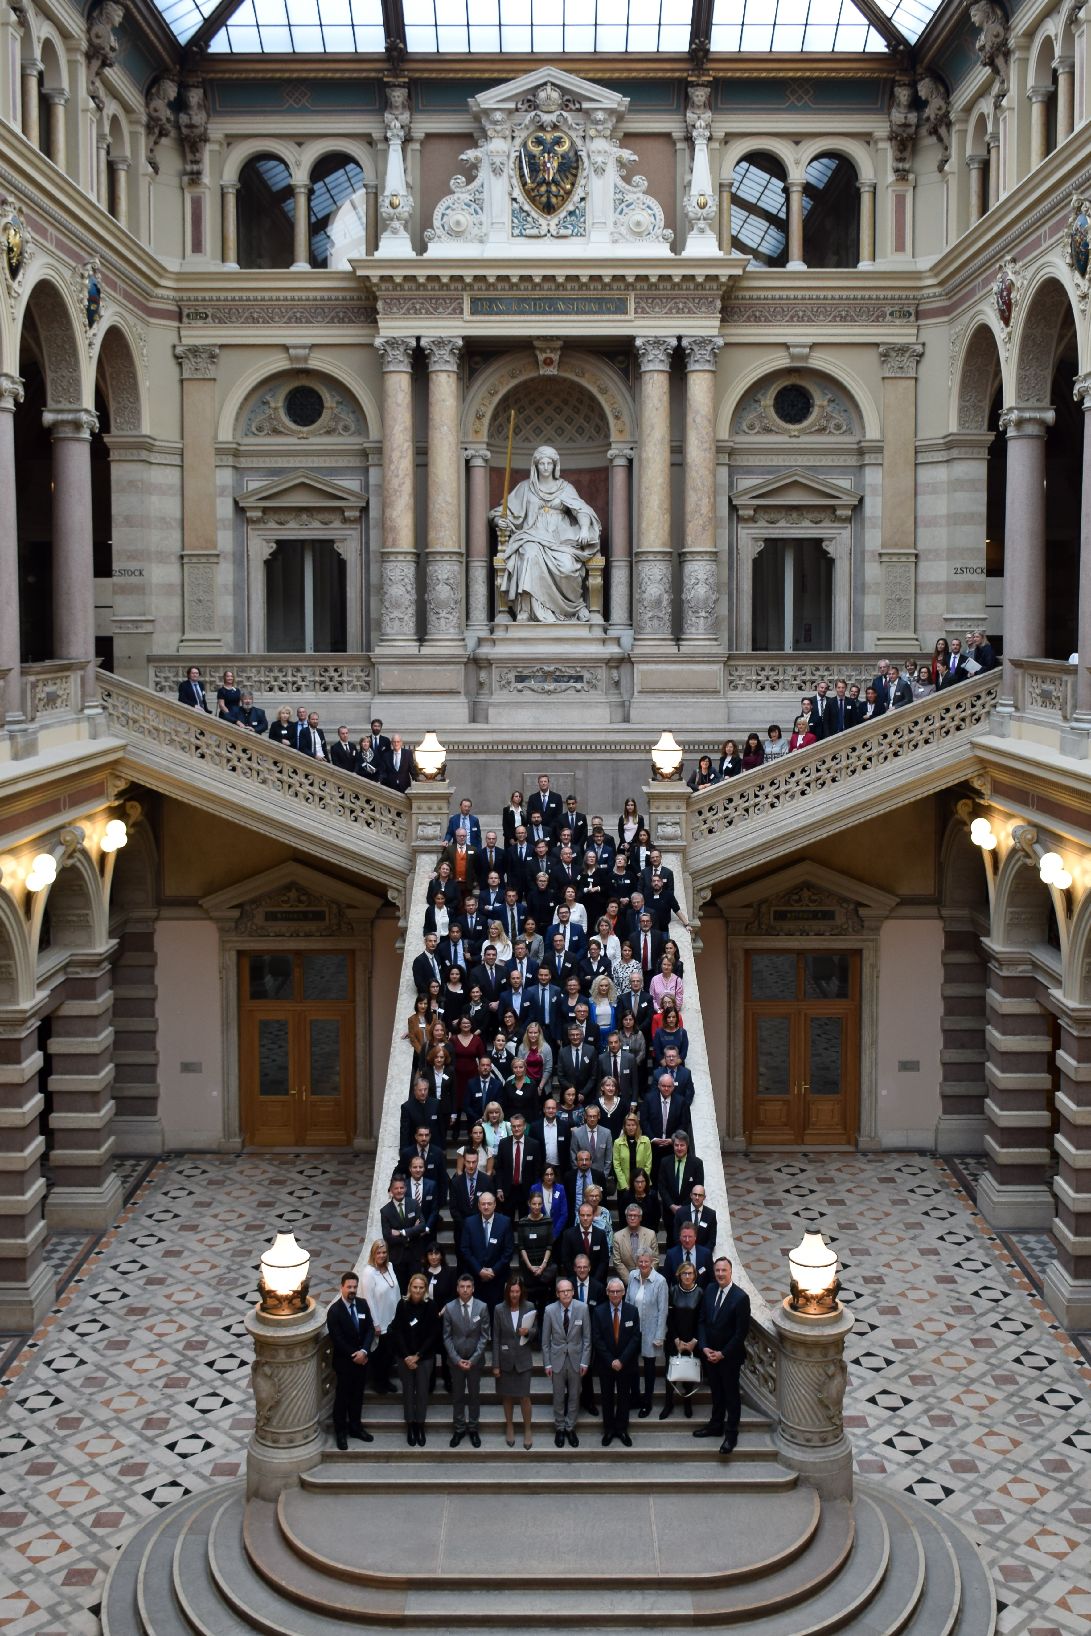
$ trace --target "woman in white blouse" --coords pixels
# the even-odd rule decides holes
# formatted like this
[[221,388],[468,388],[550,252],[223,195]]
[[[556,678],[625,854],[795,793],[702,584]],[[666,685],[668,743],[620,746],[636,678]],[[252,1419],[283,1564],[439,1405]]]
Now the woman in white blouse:
[[387,1246],[383,1239],[377,1239],[371,1245],[365,1266],[357,1262],[356,1270],[360,1278],[360,1293],[366,1301],[375,1327],[376,1342],[368,1361],[368,1377],[373,1390],[382,1394],[397,1391],[391,1380],[392,1354],[388,1335],[401,1295],[397,1278],[390,1266]]
[[483,1127],[486,1149],[490,1159],[494,1161],[500,1141],[511,1134],[510,1124],[504,1119],[501,1105],[495,1101],[489,1103],[484,1111]]
[[602,949],[610,961],[612,967],[621,957],[621,943],[608,916],[601,916],[597,923],[596,930],[599,937]]

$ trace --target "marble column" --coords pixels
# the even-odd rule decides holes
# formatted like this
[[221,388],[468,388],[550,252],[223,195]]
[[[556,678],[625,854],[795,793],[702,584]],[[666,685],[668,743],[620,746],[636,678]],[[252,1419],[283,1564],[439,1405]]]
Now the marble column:
[[1091,729],[1091,371],[1077,377],[1073,389],[1074,397],[1084,408],[1082,462],[1080,558],[1077,649],[1080,656],[1076,681],[1076,721],[1086,730]]
[[112,968],[107,952],[71,955],[65,980],[65,998],[54,1013],[49,1048],[51,1067],[49,1083],[53,1106],[49,1124],[54,1136],[49,1161],[56,1180],[46,1204],[46,1218],[52,1228],[109,1226],[122,1205],[122,1189],[113,1164],[114,1140],[111,1126],[115,1108],[113,1086]]
[[430,644],[463,642],[464,626],[462,523],[460,480],[459,402],[461,338],[449,336],[421,337],[421,345],[428,359],[428,463],[425,582],[426,641]]
[[21,61],[21,123],[23,134],[34,147],[40,147],[39,85],[42,68],[41,63],[32,59]]
[[417,631],[417,556],[415,516],[416,458],[413,418],[413,355],[416,342],[414,337],[379,337],[374,343],[382,358],[383,468],[382,472],[383,498],[381,562],[381,642],[388,643],[415,643]]
[[1047,87],[1033,87],[1028,90],[1027,97],[1031,107],[1030,168],[1035,168],[1043,162],[1049,152],[1049,103],[1053,93],[1051,85]]
[[797,270],[805,268],[803,228],[803,195],[805,183],[803,179],[788,179],[785,185],[787,194],[788,218],[788,268]]
[[310,185],[308,181],[293,183],[294,212],[293,217],[293,257],[292,270],[307,270],[310,266],[310,237],[309,204]]
[[54,1304],[56,1283],[43,1251],[47,1233],[43,1212],[46,1188],[39,1164],[46,1144],[38,1128],[45,1101],[37,1085],[43,1059],[38,1046],[38,1013],[10,1008],[0,1024],[0,1151],[3,1155],[4,1186],[0,1196],[0,1326],[5,1332],[34,1330]]
[[0,583],[9,589],[0,597],[0,672],[5,672],[0,725],[23,718],[20,681],[21,639],[18,595],[13,592],[19,583],[17,510],[15,502],[16,478],[14,439],[14,411],[23,398],[23,384],[20,377],[0,373],[0,493],[9,497],[0,508]]
[[1075,56],[1057,56],[1054,63],[1057,80],[1057,145],[1059,146],[1072,135],[1074,126]]
[[78,407],[43,410],[43,426],[52,433],[53,526],[53,641],[56,658],[86,661],[82,694],[85,703],[97,696],[95,657],[92,508],[90,438],[99,426],[95,413]]
[[634,452],[633,446],[614,445],[609,450],[609,515],[608,522],[609,558],[609,634],[614,637],[632,632],[632,519],[630,470]]
[[999,201],[1000,195],[1001,160],[1000,141],[999,136],[990,136],[987,141],[988,159],[988,208],[992,209]]
[[732,186],[730,180],[721,180],[719,187],[719,247],[723,254],[731,254],[732,246]]
[[673,631],[672,598],[671,465],[670,434],[670,370],[676,337],[639,337],[635,342],[641,378],[636,548],[634,563],[634,633],[637,641],[669,641]]
[[716,553],[716,469],[715,392],[717,356],[724,343],[716,336],[684,336],[680,339],[686,362],[684,447],[684,522],[681,556],[681,642],[683,646],[708,645],[717,640],[718,580]]
[[468,464],[467,527],[467,630],[479,636],[486,634],[489,624],[489,469],[490,453],[485,447],[464,448],[463,454]]
[[221,183],[221,205],[222,227],[221,257],[225,268],[238,269],[237,228],[237,205],[238,183],[234,182]]
[[875,216],[876,182],[869,180],[859,182],[859,246],[858,267],[869,268],[875,263]]
[[997,1229],[1049,1230],[1054,1216],[1050,1184],[1052,1076],[1050,1019],[1038,999],[1038,981],[1026,953],[994,950],[990,960],[987,998],[985,1144],[987,1170],[978,1187],[978,1205],[987,1221]]
[[52,162],[62,171],[67,171],[67,141],[66,110],[70,95],[66,90],[58,88],[49,88],[43,94],[48,107],[48,133],[49,155]]
[[1045,1274],[1043,1297],[1067,1330],[1091,1330],[1091,1011],[1086,1007],[1072,1007],[1060,1012],[1060,1041],[1057,1059],[1059,1082],[1055,1100],[1060,1125],[1053,1142],[1059,1163],[1052,1187],[1058,1210],[1052,1226],[1058,1255]]
[[1054,409],[1042,407],[1012,407],[1002,411],[999,428],[1008,435],[1005,511],[1004,661],[1000,708],[1013,709],[1015,676],[1011,660],[1042,657],[1045,649],[1045,532],[1046,528],[1045,451],[1046,433],[1055,421]]
[[179,645],[180,651],[219,650],[223,645],[218,626],[218,583],[219,561],[216,492],[215,440],[216,436],[216,385],[220,349],[217,345],[184,345],[173,348],[181,370],[183,459],[182,472],[182,508],[183,632]]
[[96,195],[101,206],[106,211],[110,211],[109,172],[109,139],[104,136],[99,136],[96,145]]
[[120,228],[128,228],[128,175],[130,168],[130,160],[126,157],[110,158],[110,206],[111,212]]
[[969,197],[969,218],[971,226],[976,224],[984,215],[986,207],[986,167],[988,162],[984,155],[971,155],[967,161],[970,182]]

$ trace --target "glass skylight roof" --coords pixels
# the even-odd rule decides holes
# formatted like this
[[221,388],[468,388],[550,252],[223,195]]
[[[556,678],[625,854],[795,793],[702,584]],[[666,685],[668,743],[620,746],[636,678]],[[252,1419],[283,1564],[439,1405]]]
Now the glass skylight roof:
[[[495,53],[578,54],[685,54],[690,46],[691,0],[402,0],[408,55]],[[243,0],[208,44],[212,52],[261,53],[384,52],[385,40],[381,0]],[[887,52],[891,46],[852,0],[714,0],[711,39],[712,53],[755,52]],[[153,0],[180,41],[188,41],[215,8],[215,0]],[[910,43],[916,40],[942,0],[878,0],[894,26]]]

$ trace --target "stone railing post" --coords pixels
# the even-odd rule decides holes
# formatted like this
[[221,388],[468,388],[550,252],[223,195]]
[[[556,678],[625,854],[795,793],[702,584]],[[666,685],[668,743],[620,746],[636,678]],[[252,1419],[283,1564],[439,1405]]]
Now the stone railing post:
[[274,1501],[284,1489],[294,1484],[300,1473],[313,1467],[321,1458],[323,1441],[319,1423],[324,1400],[322,1354],[326,1331],[324,1315],[310,1297],[305,1312],[283,1316],[268,1315],[257,1306],[246,1315],[246,1327],[253,1341],[255,1355],[250,1372],[255,1404],[255,1427],[247,1446],[247,1496]]
[[845,1343],[855,1320],[840,1302],[832,1313],[813,1315],[791,1311],[787,1298],[771,1314],[779,1349],[776,1396],[778,1419],[774,1437],[781,1459],[827,1498],[852,1498],[852,1447],[844,1431],[843,1408],[848,1372],[844,1357]]

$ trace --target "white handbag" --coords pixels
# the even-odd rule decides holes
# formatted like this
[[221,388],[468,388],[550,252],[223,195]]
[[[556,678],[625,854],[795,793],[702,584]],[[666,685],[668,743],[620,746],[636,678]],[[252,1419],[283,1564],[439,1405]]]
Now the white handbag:
[[695,1356],[676,1355],[669,1360],[667,1371],[667,1378],[671,1385],[677,1387],[698,1387],[701,1379],[701,1364]]

